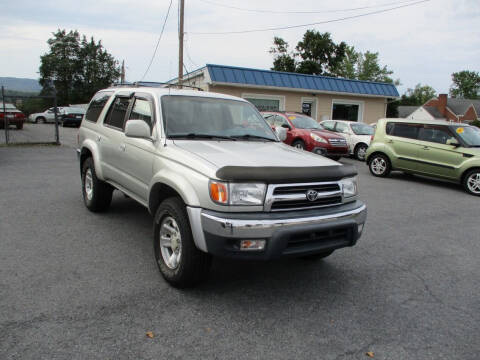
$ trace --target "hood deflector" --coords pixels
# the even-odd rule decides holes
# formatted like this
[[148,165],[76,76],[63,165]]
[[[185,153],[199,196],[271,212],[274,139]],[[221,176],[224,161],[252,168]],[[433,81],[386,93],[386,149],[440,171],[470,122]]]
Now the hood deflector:
[[355,167],[351,165],[336,165],[334,166],[293,167],[254,167],[232,166],[226,166],[219,169],[216,173],[218,179],[229,181],[261,182],[270,183],[290,183],[313,182],[336,181],[346,177],[352,177],[358,174]]

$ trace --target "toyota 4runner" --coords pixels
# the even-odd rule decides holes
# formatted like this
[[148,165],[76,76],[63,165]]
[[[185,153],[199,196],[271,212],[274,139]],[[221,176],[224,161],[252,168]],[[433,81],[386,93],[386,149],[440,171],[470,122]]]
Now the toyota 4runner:
[[119,87],[99,91],[91,101],[79,131],[78,139],[83,198],[87,208],[94,212],[107,211],[112,199],[112,191],[116,189],[145,206],[154,217],[153,245],[155,258],[162,276],[175,287],[191,286],[207,276],[212,256],[265,260],[290,256],[305,256],[326,257],[336,249],[354,245],[361,235],[366,218],[366,206],[357,199],[356,171],[353,167],[285,145],[280,140],[286,133],[273,131],[257,110],[248,101],[232,96],[189,90],[139,86]]

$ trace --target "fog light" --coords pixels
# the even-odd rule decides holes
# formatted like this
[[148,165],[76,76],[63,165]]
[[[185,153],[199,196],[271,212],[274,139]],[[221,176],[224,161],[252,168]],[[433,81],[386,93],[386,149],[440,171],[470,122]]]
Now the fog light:
[[240,250],[243,251],[259,251],[264,250],[266,242],[266,240],[241,240],[240,243]]
[[358,227],[358,232],[359,234],[362,233],[364,225],[365,224],[359,224]]

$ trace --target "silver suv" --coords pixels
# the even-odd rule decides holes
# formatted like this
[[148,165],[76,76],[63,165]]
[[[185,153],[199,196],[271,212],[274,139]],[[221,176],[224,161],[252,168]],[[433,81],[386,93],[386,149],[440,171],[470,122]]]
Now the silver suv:
[[366,206],[357,199],[356,171],[353,167],[285,145],[250,103],[240,98],[207,92],[140,86],[105,89],[98,92],[91,101],[79,131],[79,155],[84,203],[93,212],[106,211],[111,203],[113,189],[118,190],[145,206],[154,217],[154,254],[161,273],[168,282],[177,287],[191,286],[207,276],[212,255],[242,259],[270,259],[289,256],[326,257],[338,248],[353,246],[360,237],[366,218]]

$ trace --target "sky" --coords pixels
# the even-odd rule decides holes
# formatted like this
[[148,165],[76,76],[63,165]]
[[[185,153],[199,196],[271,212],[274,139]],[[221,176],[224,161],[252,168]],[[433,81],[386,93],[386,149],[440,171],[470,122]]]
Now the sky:
[[[185,0],[185,66],[189,72],[210,63],[264,69],[271,69],[273,58],[269,52],[274,36],[282,37],[293,49],[308,28],[330,33],[335,42],[344,41],[358,50],[379,52],[381,64],[394,71],[393,77],[402,83],[398,88],[401,94],[419,83],[432,86],[439,94],[448,92],[453,72],[464,70],[480,71],[480,0],[431,0],[394,10],[346,20],[290,29],[238,34],[199,34],[204,33],[238,31],[315,23],[369,13],[415,2],[406,0],[227,0]],[[107,50],[119,61],[125,60],[127,81],[141,80],[150,61],[171,0],[64,0],[60,1],[16,0],[2,3],[0,14],[0,76],[7,76],[37,79],[41,55],[48,52],[47,41],[57,29],[75,30],[101,41]],[[154,81],[165,81],[178,76],[178,0],[174,0],[153,64],[143,80]],[[263,11],[259,12],[234,9],[226,6]],[[294,11],[302,13],[278,13]]]

